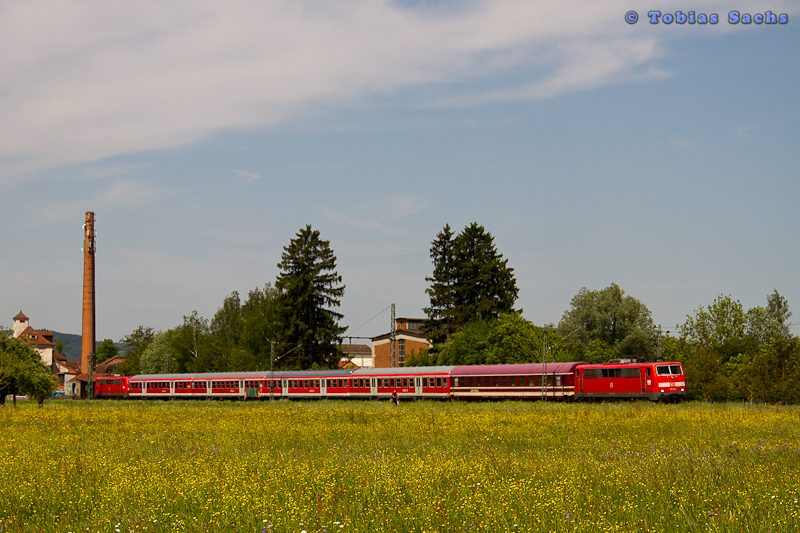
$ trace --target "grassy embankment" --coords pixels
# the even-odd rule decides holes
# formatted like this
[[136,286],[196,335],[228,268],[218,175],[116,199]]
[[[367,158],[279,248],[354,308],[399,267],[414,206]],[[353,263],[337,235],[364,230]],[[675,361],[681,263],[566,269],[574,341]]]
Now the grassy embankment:
[[800,531],[800,408],[692,404],[676,406],[635,403],[562,405],[535,403],[407,403],[395,408],[387,402],[256,403],[198,402],[48,402],[42,410],[34,405],[0,409],[0,531],[82,532],[179,531],[245,532],[518,531],[617,531],[621,532],[732,531]]

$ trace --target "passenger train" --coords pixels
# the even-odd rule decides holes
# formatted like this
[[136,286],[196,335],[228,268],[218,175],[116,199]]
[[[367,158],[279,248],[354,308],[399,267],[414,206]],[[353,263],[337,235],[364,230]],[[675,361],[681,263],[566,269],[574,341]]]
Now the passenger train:
[[357,399],[372,400],[396,398],[403,400],[436,399],[445,400],[540,400],[581,401],[603,399],[647,399],[652,401],[677,402],[686,398],[686,384],[683,368],[680,362],[635,362],[622,360],[601,364],[578,362],[539,364],[524,364],[375,368],[365,368],[349,370],[265,371],[188,374],[150,374],[146,375],[101,377],[95,378],[94,393],[96,398],[145,399],[259,399]]

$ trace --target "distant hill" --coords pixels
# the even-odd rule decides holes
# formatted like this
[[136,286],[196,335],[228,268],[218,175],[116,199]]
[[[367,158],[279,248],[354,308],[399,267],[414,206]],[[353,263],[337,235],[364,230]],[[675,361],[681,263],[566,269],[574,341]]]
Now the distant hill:
[[[81,335],[72,334],[53,331],[53,340],[60,339],[65,344],[66,348],[63,354],[68,360],[79,360],[81,353]],[[123,343],[113,343],[122,350],[124,347]],[[96,347],[99,346],[103,339],[96,341]]]

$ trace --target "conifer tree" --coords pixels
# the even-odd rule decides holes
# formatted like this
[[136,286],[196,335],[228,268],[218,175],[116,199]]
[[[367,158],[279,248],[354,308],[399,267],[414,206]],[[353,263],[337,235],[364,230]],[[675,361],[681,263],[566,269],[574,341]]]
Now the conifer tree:
[[433,352],[455,332],[456,326],[453,314],[455,305],[455,250],[456,244],[453,233],[448,223],[432,242],[430,250],[430,256],[434,265],[432,276],[425,279],[431,285],[426,291],[430,299],[430,307],[423,309],[429,319],[424,324],[423,329],[434,343]]
[[342,285],[342,278],[336,271],[336,258],[327,240],[321,240],[319,231],[308,225],[298,232],[296,236],[284,250],[281,261],[278,265],[280,273],[277,279],[279,321],[283,331],[284,351],[300,346],[297,351],[298,358],[288,358],[299,362],[304,369],[314,364],[334,368],[339,360],[337,346],[341,341],[341,335],[348,329],[338,324],[344,315],[331,309],[339,306],[346,286]]
[[492,235],[474,221],[460,233],[456,240],[456,272],[454,317],[458,324],[465,324],[472,321],[498,318],[503,313],[514,311],[513,306],[519,294],[512,268],[507,266],[508,260],[504,260],[502,255],[497,252]]
[[434,345],[434,352],[463,325],[474,321],[497,319],[501,314],[515,311],[513,307],[518,295],[518,290],[513,272],[502,255],[497,252],[492,235],[475,222],[466,227],[456,238],[447,224],[432,243],[430,254],[434,265],[433,276],[425,279],[432,285],[426,290],[432,304],[425,311],[428,317],[425,328]]

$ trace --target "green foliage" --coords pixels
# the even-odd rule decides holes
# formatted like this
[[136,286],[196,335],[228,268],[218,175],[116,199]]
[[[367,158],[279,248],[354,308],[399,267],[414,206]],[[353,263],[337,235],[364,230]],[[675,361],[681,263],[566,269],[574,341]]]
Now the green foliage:
[[429,350],[425,349],[412,349],[406,357],[405,367],[415,367],[434,366],[437,364],[436,359],[436,355]]
[[139,362],[141,355],[144,351],[149,343],[153,340],[155,333],[154,329],[150,327],[140,326],[130,334],[119,340],[125,347],[124,355],[126,356],[126,362],[116,368],[118,372],[125,375],[132,375],[140,373]]
[[54,349],[59,353],[66,356],[66,348],[67,350],[66,344],[60,339],[55,337],[54,342]]
[[20,338],[12,338],[8,330],[0,329],[0,405],[4,405],[6,396],[11,395],[25,394],[34,399],[38,399],[40,404],[56,389],[56,381],[49,369],[41,360],[39,353]]
[[491,364],[526,363],[541,361],[542,347],[542,330],[527,321],[517,313],[507,313],[492,323],[492,327],[487,340],[488,344],[486,358],[486,363]]
[[184,316],[183,324],[171,330],[170,344],[174,360],[171,371],[180,373],[187,372],[213,372],[226,370],[220,359],[214,351],[209,329],[209,323],[194,310],[189,316]]
[[488,340],[492,330],[492,321],[478,321],[465,324],[455,333],[448,340],[440,349],[437,356],[437,364],[444,365],[460,365],[485,364],[489,347]]
[[153,339],[147,346],[141,355],[139,363],[140,371],[145,374],[155,374],[172,372],[172,362],[174,355],[171,341],[174,334],[174,330],[163,331],[159,330],[155,334]]
[[493,236],[474,221],[460,233],[456,240],[456,248],[455,307],[453,311],[456,324],[464,324],[470,322],[498,318],[501,314],[511,312],[518,295],[518,290],[512,268],[507,266],[508,261],[495,249]]
[[458,329],[467,324],[495,319],[506,313],[511,313],[518,294],[513,268],[508,267],[507,262],[496,250],[493,235],[475,222],[465,228],[456,238],[447,224],[432,243],[430,254],[434,265],[433,276],[425,279],[432,285],[426,290],[432,304],[424,310],[428,318],[424,328],[434,344],[433,352],[439,351],[444,343],[448,341]]
[[[436,364],[447,365],[532,363],[542,361],[543,329],[532,324],[517,313],[513,312],[502,315],[497,319],[477,321],[466,324],[447,341],[436,355]],[[571,360],[572,353],[556,346],[562,339],[556,332],[548,332],[548,360],[552,362]]]
[[798,383],[800,376],[800,350],[796,339],[789,338],[785,325],[789,316],[788,303],[775,291],[767,300],[767,308],[757,306],[745,312],[743,306],[730,296],[720,295],[707,309],[702,307],[687,319],[681,330],[681,339],[669,342],[676,347],[677,359],[683,361],[686,372],[688,392],[696,397],[708,400],[739,400],[779,402],[800,402]]
[[95,366],[118,355],[120,351],[119,347],[115,345],[111,339],[104,339],[95,350]]
[[731,296],[720,295],[706,310],[702,305],[693,316],[688,316],[686,321],[680,329],[682,337],[695,345],[715,347],[723,345],[727,340],[744,337],[746,325],[746,317],[742,304],[737,300],[733,300]]
[[439,346],[448,340],[456,330],[456,324],[454,314],[455,303],[456,263],[456,241],[448,223],[432,242],[430,250],[430,256],[434,265],[433,274],[425,280],[431,285],[426,290],[430,300],[430,307],[423,308],[428,318],[423,327],[433,344],[433,352],[438,351]]
[[779,326],[781,335],[785,338],[791,338],[791,334],[789,330],[789,324],[788,319],[792,316],[792,312],[789,311],[789,305],[787,300],[779,294],[775,289],[773,293],[767,297],[767,305],[766,310],[769,315]]
[[581,346],[574,349],[574,360],[603,358],[608,355],[621,358],[652,358],[655,354],[655,331],[650,312],[644,304],[624,292],[615,282],[608,287],[599,291],[591,291],[584,287],[572,300],[570,309],[563,316],[558,327],[559,333],[564,337],[571,335]]
[[309,225],[301,229],[284,249],[282,260],[278,265],[280,272],[276,284],[278,291],[278,316],[282,331],[283,346],[280,353],[286,353],[297,346],[301,347],[292,359],[305,369],[315,363],[323,367],[336,368],[341,353],[336,349],[346,328],[338,324],[344,315],[331,309],[339,306],[345,287],[342,283],[342,278],[336,271],[336,258],[327,240],[321,240],[319,231]]

